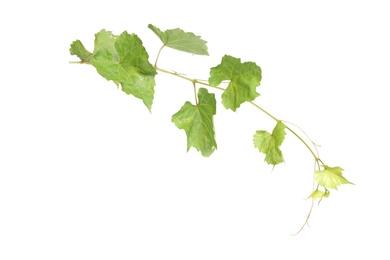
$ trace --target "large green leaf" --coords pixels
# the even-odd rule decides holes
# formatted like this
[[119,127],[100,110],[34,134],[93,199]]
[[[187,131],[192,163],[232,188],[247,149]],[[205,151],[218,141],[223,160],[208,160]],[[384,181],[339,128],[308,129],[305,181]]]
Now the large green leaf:
[[203,156],[207,157],[211,155],[217,147],[214,128],[213,117],[216,113],[216,104],[215,95],[209,92],[204,88],[200,88],[198,92],[198,104],[194,105],[187,101],[176,114],[172,115],[172,120],[179,129],[185,130],[187,137],[187,152],[192,147],[194,147],[201,152]]
[[221,63],[218,66],[211,68],[209,82],[213,86],[218,86],[222,81],[226,80],[230,81],[228,86],[222,95],[222,102],[226,109],[230,109],[234,111],[243,103],[247,101],[252,101],[261,94],[256,92],[256,87],[259,86],[262,76],[260,67],[253,62],[247,62],[241,63],[241,59],[226,55],[222,59]]
[[165,46],[178,50],[194,54],[203,55],[208,55],[207,45],[206,44],[207,42],[201,39],[201,37],[194,34],[190,32],[185,32],[179,28],[162,31],[154,25],[150,24],[149,23],[148,28],[150,29],[158,36]]
[[115,50],[112,45],[114,41],[109,38],[102,36],[103,41],[107,44],[101,44],[108,47],[99,47],[98,53],[95,53],[91,62],[98,72],[100,74],[108,80],[112,80],[115,82],[119,82],[124,92],[141,99],[150,111],[153,102],[154,94],[155,79],[154,78],[157,73],[153,66],[148,62],[148,54],[142,44],[142,42],[137,35],[124,32],[116,38],[114,45]]
[[272,134],[266,131],[262,130],[256,131],[253,138],[254,145],[260,152],[265,154],[265,161],[271,165],[275,165],[284,162],[284,158],[283,157],[282,152],[279,147],[281,146],[286,134],[285,131],[286,126],[282,122],[278,122],[272,132]]
[[354,184],[350,182],[342,175],[343,168],[337,166],[335,167],[330,167],[326,165],[323,165],[324,169],[315,171],[314,175],[316,180],[318,184],[326,188],[330,188],[338,190],[337,189],[337,187],[343,184]]

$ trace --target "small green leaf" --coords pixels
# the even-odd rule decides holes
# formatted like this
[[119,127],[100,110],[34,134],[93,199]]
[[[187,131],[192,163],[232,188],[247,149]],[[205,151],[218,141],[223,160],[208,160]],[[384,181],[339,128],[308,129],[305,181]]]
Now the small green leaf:
[[261,94],[256,92],[256,87],[259,86],[262,77],[261,72],[261,68],[253,62],[247,62],[241,63],[241,59],[226,55],[222,59],[221,63],[218,66],[211,68],[209,82],[213,86],[218,86],[223,80],[230,80],[229,85],[223,93],[222,96],[222,102],[225,108],[235,111],[242,103],[253,100]]
[[316,190],[313,192],[312,193],[308,198],[312,198],[315,199],[320,198],[320,199],[324,196],[325,192],[317,189],[318,190]]
[[97,69],[98,73],[108,80],[119,82],[124,92],[130,94],[142,100],[150,111],[154,96],[154,90],[155,82],[154,78],[157,73],[153,66],[148,62],[148,54],[142,44],[142,42],[137,35],[124,32],[115,40],[115,50],[112,49],[112,40],[105,41],[107,44],[107,48],[99,47],[100,50],[96,53],[91,61],[92,65]]
[[325,189],[327,190],[323,191],[317,189],[307,198],[318,199],[319,199],[318,204],[320,204],[320,202],[321,202],[323,198],[328,198],[330,194],[329,190]]
[[324,191],[322,191],[317,189],[307,198],[318,199],[322,199],[323,197],[327,198],[325,197],[329,197],[330,192],[328,190]]
[[71,55],[76,55],[80,60],[84,62],[87,61],[87,63],[90,59],[92,55],[92,53],[87,50],[84,46],[80,40],[77,40],[73,42],[72,43],[69,50]]
[[176,114],[172,115],[172,122],[180,129],[185,130],[187,137],[187,152],[192,147],[194,147],[201,152],[203,156],[208,157],[212,154],[217,147],[214,128],[213,117],[216,113],[216,104],[215,95],[209,92],[204,88],[199,88],[198,94],[199,104],[194,105],[187,101]]
[[341,167],[330,167],[326,165],[323,165],[324,169],[315,171],[314,175],[316,180],[319,185],[324,187],[327,188],[337,189],[337,187],[343,184],[354,184],[350,182],[347,179],[341,175],[343,170]]
[[286,126],[282,122],[278,122],[273,130],[272,134],[264,130],[260,130],[255,132],[253,139],[254,145],[260,152],[265,154],[265,161],[271,165],[275,165],[284,162],[284,158],[283,157],[282,152],[279,147],[281,146],[286,134],[285,131]]
[[185,32],[179,28],[167,30],[163,32],[158,28],[151,24],[149,24],[148,27],[150,29],[158,36],[165,46],[181,51],[199,55],[208,55],[207,45],[206,44],[207,42],[201,39],[201,37],[194,34],[190,32]]

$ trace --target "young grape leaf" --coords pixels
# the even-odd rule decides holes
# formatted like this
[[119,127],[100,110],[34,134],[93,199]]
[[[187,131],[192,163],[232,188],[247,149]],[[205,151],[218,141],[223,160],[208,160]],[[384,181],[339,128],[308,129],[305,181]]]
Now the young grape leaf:
[[322,191],[317,189],[307,198],[318,199],[319,199],[318,205],[321,202],[323,198],[325,198],[329,197],[330,193],[329,190]]
[[235,111],[243,103],[247,101],[252,101],[261,94],[256,92],[256,87],[259,86],[262,77],[261,72],[261,68],[253,62],[247,62],[241,63],[241,59],[226,55],[222,58],[222,62],[218,66],[211,68],[209,82],[213,86],[217,86],[224,80],[230,80],[229,85],[223,93],[222,96],[222,102],[225,108]]
[[103,40],[108,44],[107,48],[102,47],[98,52],[94,54],[91,63],[97,69],[98,73],[108,80],[112,80],[115,82],[119,82],[124,92],[132,95],[142,100],[149,110],[151,110],[154,94],[154,90],[155,82],[154,78],[157,73],[153,66],[148,62],[148,54],[142,44],[142,41],[134,34],[130,34],[125,31],[115,39],[114,49],[112,48],[113,40]]
[[354,184],[350,182],[347,179],[341,175],[343,170],[341,167],[330,167],[326,165],[323,165],[324,169],[315,171],[314,176],[316,180],[319,185],[324,187],[327,188],[337,189],[337,187],[343,184]]
[[194,105],[187,101],[176,114],[172,115],[172,122],[180,129],[185,130],[187,137],[187,152],[192,147],[194,147],[201,152],[203,156],[208,157],[212,154],[217,147],[215,139],[215,134],[213,121],[213,117],[216,113],[216,104],[215,95],[209,92],[204,88],[199,88],[198,94],[199,104]]
[[319,198],[320,199],[329,197],[330,193],[329,190],[322,191],[317,189],[307,198],[311,198],[315,199]]
[[148,27],[150,29],[158,36],[165,46],[181,51],[199,55],[208,55],[208,49],[206,44],[207,42],[201,39],[201,37],[194,34],[190,32],[185,32],[179,28],[167,30],[163,32],[158,28],[151,24],[149,24]]
[[253,138],[254,146],[259,149],[259,151],[265,154],[265,161],[271,165],[275,165],[284,162],[284,158],[283,157],[282,152],[279,147],[280,147],[285,137],[285,126],[282,122],[278,122],[272,132],[272,134],[266,131],[262,130],[256,131]]
[[92,55],[92,53],[87,50],[84,46],[80,40],[77,40],[72,42],[69,50],[71,55],[75,55],[83,62],[89,62]]

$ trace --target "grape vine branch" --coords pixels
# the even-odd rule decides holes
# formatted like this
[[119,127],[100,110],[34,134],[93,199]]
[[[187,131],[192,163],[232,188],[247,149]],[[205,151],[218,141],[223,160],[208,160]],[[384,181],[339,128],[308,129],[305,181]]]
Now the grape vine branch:
[[[149,62],[149,56],[141,40],[136,34],[125,31],[119,35],[115,35],[110,31],[102,30],[95,34],[94,47],[93,52],[88,51],[80,40],[73,41],[70,46],[70,54],[77,56],[80,60],[72,63],[89,64],[95,67],[98,73],[106,79],[112,81],[127,94],[142,100],[150,112],[154,97],[155,76],[159,72],[171,75],[191,82],[194,90],[194,104],[188,101],[171,118],[175,125],[186,132],[187,140],[187,152],[192,146],[205,157],[209,157],[217,148],[213,118],[216,114],[216,103],[215,94],[209,92],[207,88],[217,89],[223,92],[221,96],[223,107],[235,111],[246,101],[275,121],[276,124],[271,133],[265,130],[256,130],[253,136],[253,144],[256,149],[265,156],[264,161],[274,167],[284,161],[281,147],[287,131],[293,134],[308,149],[314,160],[313,192],[307,198],[312,200],[311,206],[305,222],[296,234],[300,232],[308,223],[314,205],[315,199],[319,203],[330,195],[330,189],[335,189],[344,184],[353,184],[343,176],[343,169],[338,166],[328,166],[320,158],[317,146],[299,126],[284,120],[279,119],[258,105],[253,101],[260,95],[256,90],[262,78],[261,68],[255,62],[241,62],[241,59],[228,55],[223,56],[220,64],[210,69],[210,76],[207,81],[190,78],[182,74],[158,67],[158,61],[162,50],[166,47],[197,55],[209,55],[206,41],[191,32],[186,32],[178,28],[162,31],[154,25],[149,24],[148,28],[161,40],[162,45],[158,52],[154,65]],[[305,138],[298,134],[298,129]],[[228,86],[220,87],[221,83]]]

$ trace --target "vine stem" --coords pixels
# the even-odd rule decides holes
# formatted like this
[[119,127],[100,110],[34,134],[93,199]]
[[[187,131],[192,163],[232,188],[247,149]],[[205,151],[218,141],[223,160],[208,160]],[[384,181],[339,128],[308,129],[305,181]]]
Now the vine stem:
[[157,67],[155,67],[156,70],[161,72],[175,76],[189,81],[193,83],[198,84],[204,85],[210,87],[224,91],[225,89],[226,88],[216,87],[218,86],[213,86],[203,81],[197,79],[193,79],[183,75],[179,74],[176,72],[174,72]]
[[278,119],[271,114],[255,103],[251,101],[250,103],[257,108],[270,117],[274,120],[278,122],[282,121]]

